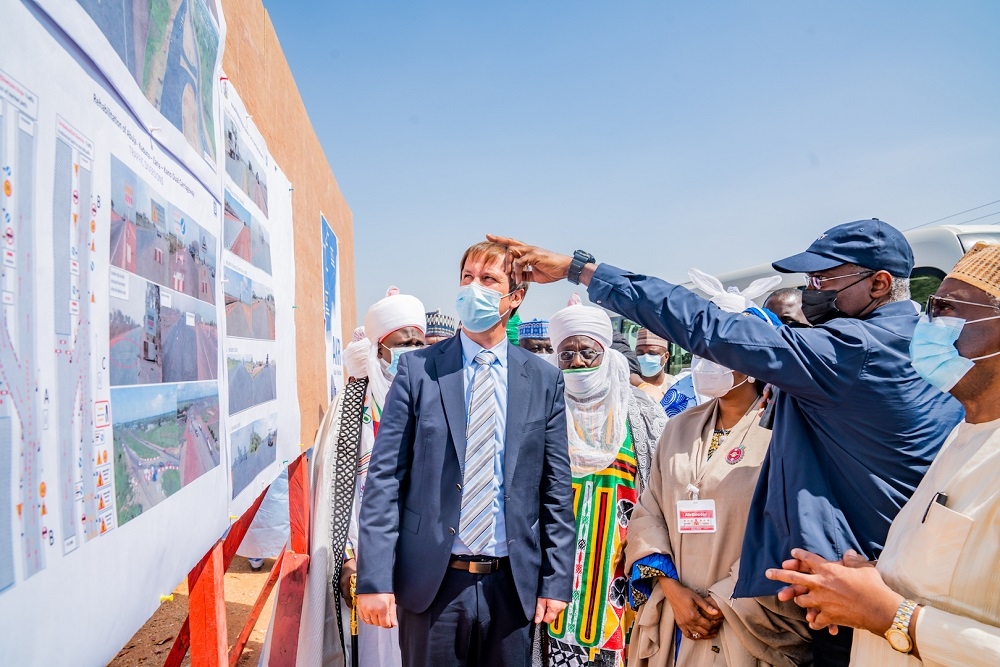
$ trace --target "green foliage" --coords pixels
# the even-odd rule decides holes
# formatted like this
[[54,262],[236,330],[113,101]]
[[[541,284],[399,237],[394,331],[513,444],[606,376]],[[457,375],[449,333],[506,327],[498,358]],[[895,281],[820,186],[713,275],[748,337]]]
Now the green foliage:
[[159,422],[158,426],[151,431],[140,434],[143,439],[161,448],[177,448],[179,445],[180,435],[176,419],[176,413],[171,413]]
[[938,278],[930,276],[913,277],[910,281],[911,299],[919,303],[923,306],[925,305],[929,296],[933,295],[941,284],[942,280]]
[[179,470],[170,469],[161,471],[160,477],[161,486],[165,496],[170,496],[177,492],[182,486]]
[[133,433],[127,432],[126,435],[126,445],[136,453],[140,459],[147,460],[151,460],[159,458],[160,454],[156,450],[152,449],[139,441]]
[[134,496],[128,470],[125,451],[118,434],[114,434],[114,456],[115,497],[118,517],[118,524],[121,525],[138,516],[142,513],[142,507],[134,502]]
[[148,33],[146,41],[145,60],[143,70],[143,80],[142,84],[143,90],[149,90],[150,83],[149,78],[151,71],[151,63],[161,51],[165,51],[163,43],[167,35],[167,26],[171,14],[168,0],[150,0]]

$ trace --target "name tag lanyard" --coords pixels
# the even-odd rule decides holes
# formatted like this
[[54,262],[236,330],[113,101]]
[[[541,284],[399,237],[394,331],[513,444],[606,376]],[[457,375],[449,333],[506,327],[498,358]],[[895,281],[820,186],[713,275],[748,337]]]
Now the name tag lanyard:
[[[682,534],[711,534],[717,532],[717,513],[714,499],[700,499],[700,492],[699,485],[707,471],[710,461],[706,461],[695,483],[688,484],[686,489],[691,495],[691,499],[677,501],[677,510],[678,532]],[[749,427],[744,433],[738,445],[727,454],[727,463],[734,465],[743,459],[744,442],[749,433]],[[720,450],[724,439],[720,444]],[[733,452],[739,452],[738,456]]]

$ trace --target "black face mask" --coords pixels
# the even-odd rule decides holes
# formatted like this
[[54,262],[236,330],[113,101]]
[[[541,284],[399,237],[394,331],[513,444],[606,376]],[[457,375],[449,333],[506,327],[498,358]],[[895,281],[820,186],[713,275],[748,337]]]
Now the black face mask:
[[[840,317],[851,317],[836,307],[836,301],[839,293],[869,278],[873,274],[869,274],[838,290],[802,289],[802,312],[811,325],[816,326],[820,325]],[[868,305],[875,301],[873,298]]]
[[802,312],[810,324],[814,326],[822,324],[836,318],[846,315],[835,306],[839,290],[831,290],[803,289],[802,294]]

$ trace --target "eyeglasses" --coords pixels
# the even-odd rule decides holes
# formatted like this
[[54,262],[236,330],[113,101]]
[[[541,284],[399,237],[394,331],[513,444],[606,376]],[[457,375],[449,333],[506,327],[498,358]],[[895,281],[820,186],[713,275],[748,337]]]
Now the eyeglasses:
[[822,284],[825,282],[842,278],[858,276],[869,276],[874,275],[875,271],[863,271],[854,273],[829,277],[809,276],[806,277],[806,288],[817,289],[822,289]]
[[569,363],[573,361],[576,355],[579,355],[586,362],[591,362],[603,355],[603,352],[592,349],[586,349],[578,351],[563,351],[558,353],[558,358],[560,361]]
[[961,304],[989,308],[1000,311],[999,307],[989,304],[977,303],[932,295],[928,297],[925,309],[929,322],[936,317],[945,316],[949,310],[953,310],[952,304]]

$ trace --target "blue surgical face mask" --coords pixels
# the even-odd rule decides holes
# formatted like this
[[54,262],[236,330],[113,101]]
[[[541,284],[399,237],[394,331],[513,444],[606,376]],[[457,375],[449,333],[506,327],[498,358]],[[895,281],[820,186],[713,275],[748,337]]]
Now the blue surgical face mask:
[[398,347],[394,348],[387,348],[391,353],[391,361],[389,362],[380,359],[385,370],[392,378],[397,374],[399,360],[402,355],[406,353],[411,352],[417,348],[411,347]]
[[474,334],[486,331],[502,320],[502,315],[499,311],[500,303],[503,298],[514,292],[503,294],[474,283],[460,287],[456,303],[456,308],[463,327]]
[[652,377],[659,373],[663,368],[663,362],[661,356],[656,354],[645,354],[637,357],[642,377]]
[[929,320],[926,315],[921,317],[916,326],[910,345],[911,362],[914,369],[923,379],[943,392],[949,392],[972,368],[977,361],[1000,355],[1000,351],[990,354],[970,359],[962,357],[955,345],[965,325],[1000,318],[997,316],[968,321],[961,318],[939,316]]

